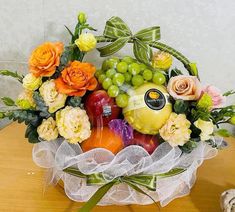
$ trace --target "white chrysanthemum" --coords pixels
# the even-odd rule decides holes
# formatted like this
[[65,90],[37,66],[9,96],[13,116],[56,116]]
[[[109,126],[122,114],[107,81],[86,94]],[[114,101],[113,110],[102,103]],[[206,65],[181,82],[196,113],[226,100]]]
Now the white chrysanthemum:
[[56,121],[59,133],[62,136],[66,139],[71,143],[75,143],[79,142],[80,143],[91,136],[90,124],[89,119],[86,113],[86,111],[78,107],[75,108],[70,106],[67,106],[67,107],[61,110],[56,113]]
[[51,117],[47,119],[44,119],[41,124],[37,129],[37,131],[39,135],[39,137],[46,141],[50,141],[55,140],[58,136],[58,129],[57,129],[55,120]]
[[53,113],[59,109],[63,107],[64,107],[67,96],[67,95],[59,93],[56,89],[54,80],[51,80],[44,82],[40,88],[39,87],[40,94],[42,97],[47,107],[48,105],[49,109],[49,112],[52,113]]
[[23,87],[26,89],[33,91],[38,89],[42,83],[42,78],[40,77],[35,77],[32,73],[28,73],[23,79]]
[[214,130],[214,126],[212,122],[213,121],[205,121],[199,118],[198,120],[194,122],[194,124],[197,128],[201,130],[200,137],[202,141],[204,141],[208,140],[212,138],[212,135]]
[[185,114],[181,114],[177,115],[176,113],[172,113],[170,117],[167,121],[165,125],[159,130],[160,136],[173,147],[178,146],[182,146],[187,142],[188,142],[190,138],[191,130],[189,129],[191,124],[186,118]]

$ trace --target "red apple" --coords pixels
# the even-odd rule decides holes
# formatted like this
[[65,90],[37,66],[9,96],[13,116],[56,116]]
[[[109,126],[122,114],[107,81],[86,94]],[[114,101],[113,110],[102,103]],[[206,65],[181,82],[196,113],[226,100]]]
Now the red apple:
[[89,94],[85,102],[85,108],[90,120],[92,125],[94,126],[101,127],[106,125],[113,119],[117,119],[121,111],[121,110],[115,103],[114,99],[108,96],[107,92],[103,90],[93,91],[90,95]]
[[131,145],[137,145],[141,146],[150,154],[152,154],[157,147],[158,147],[159,143],[158,139],[156,135],[148,135],[140,133],[136,131],[135,130],[133,136],[134,138],[129,141],[128,146]]

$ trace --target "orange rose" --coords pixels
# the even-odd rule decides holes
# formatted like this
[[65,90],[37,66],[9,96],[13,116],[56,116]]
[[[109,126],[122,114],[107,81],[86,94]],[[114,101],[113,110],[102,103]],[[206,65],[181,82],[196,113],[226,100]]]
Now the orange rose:
[[63,44],[60,42],[53,43],[49,42],[47,42],[37,47],[32,53],[29,60],[29,66],[30,72],[34,74],[36,77],[43,76],[48,77],[52,76],[55,72],[56,71],[56,67],[59,66],[60,61],[60,57],[62,53],[63,49]]
[[69,66],[65,68],[62,72],[60,77],[55,80],[57,90],[61,93],[66,94],[70,96],[83,96],[86,92],[86,90],[94,90],[97,86],[97,81],[95,77],[94,76],[95,71],[96,71],[95,67],[91,64],[87,63],[83,63],[78,61],[74,61],[69,64]]

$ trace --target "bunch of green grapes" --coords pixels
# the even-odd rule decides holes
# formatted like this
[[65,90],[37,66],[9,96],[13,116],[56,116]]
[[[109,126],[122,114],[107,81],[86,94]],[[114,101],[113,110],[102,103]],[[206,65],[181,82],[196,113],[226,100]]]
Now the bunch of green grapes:
[[101,85],[102,85],[103,89],[107,90],[109,96],[115,98],[116,98],[116,102],[118,106],[123,108],[127,106],[129,97],[127,93],[121,88],[126,85],[136,88],[140,86],[146,82],[152,82],[158,85],[163,85],[166,81],[165,75],[158,71],[154,71],[150,69],[143,63],[139,63],[133,58],[129,56],[126,56],[121,59],[114,57],[107,59],[103,62],[101,70],[97,70],[95,75]]

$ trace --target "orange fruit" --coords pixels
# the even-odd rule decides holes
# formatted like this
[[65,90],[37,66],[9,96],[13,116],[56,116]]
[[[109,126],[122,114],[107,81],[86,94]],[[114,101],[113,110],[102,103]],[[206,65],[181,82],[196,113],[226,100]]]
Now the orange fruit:
[[84,152],[88,151],[95,148],[104,148],[110,151],[115,154],[119,152],[124,146],[121,136],[120,136],[116,134],[111,130],[107,127],[102,127],[104,128],[93,128],[92,131],[91,136],[86,140],[82,142],[81,147]]

